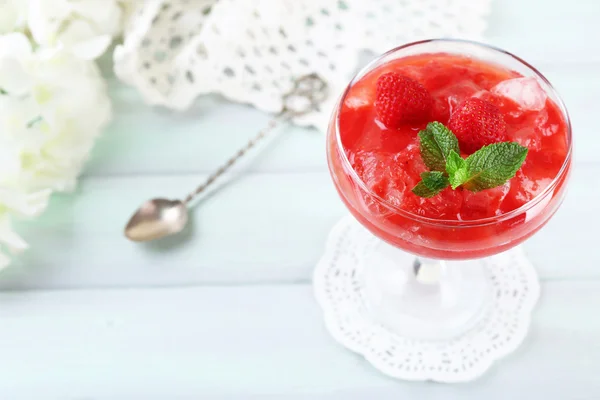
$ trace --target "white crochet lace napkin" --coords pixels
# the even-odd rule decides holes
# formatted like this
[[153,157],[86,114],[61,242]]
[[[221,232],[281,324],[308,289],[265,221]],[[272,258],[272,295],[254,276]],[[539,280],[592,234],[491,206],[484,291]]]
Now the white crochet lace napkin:
[[199,94],[218,93],[233,101],[250,104],[263,111],[276,112],[282,108],[282,94],[290,89],[293,79],[314,71],[329,83],[331,95],[318,110],[294,121],[302,125],[310,125],[325,129],[332,106],[356,69],[360,52],[364,50],[380,53],[407,42],[425,38],[446,37],[479,39],[485,28],[491,0],[229,0],[148,0],[139,4],[127,27],[124,43],[115,50],[115,71],[120,79],[138,89],[147,103],[179,110],[188,108]]

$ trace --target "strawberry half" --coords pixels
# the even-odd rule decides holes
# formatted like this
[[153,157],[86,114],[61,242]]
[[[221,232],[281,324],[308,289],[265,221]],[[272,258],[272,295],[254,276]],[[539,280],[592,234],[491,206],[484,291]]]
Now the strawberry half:
[[433,106],[433,98],[424,86],[415,80],[395,72],[390,72],[379,77],[377,81],[375,107],[379,119],[387,128],[397,128],[406,123],[427,121],[430,117]]
[[506,125],[504,118],[499,108],[495,105],[482,99],[473,97],[464,100],[452,114],[448,123],[448,127],[457,137],[462,151],[470,154],[489,144],[506,141],[507,140]]

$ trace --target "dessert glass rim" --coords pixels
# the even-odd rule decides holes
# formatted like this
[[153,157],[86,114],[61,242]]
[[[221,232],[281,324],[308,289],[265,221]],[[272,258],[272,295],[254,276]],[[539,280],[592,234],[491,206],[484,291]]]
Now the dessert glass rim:
[[[572,155],[572,128],[570,118],[566,107],[562,99],[556,90],[546,77],[534,67],[520,57],[498,47],[475,41],[463,39],[456,39],[437,38],[411,42],[396,47],[378,56],[358,71],[347,86],[336,105],[335,128],[335,139],[338,152],[344,166],[351,179],[358,184],[361,190],[393,212],[409,219],[431,225],[437,225],[457,227],[474,227],[494,224],[514,217],[526,212],[542,201],[558,184],[569,169]],[[566,157],[559,171],[548,186],[535,197],[518,208],[500,215],[470,220],[457,220],[439,219],[421,216],[402,209],[383,198],[371,190],[359,176],[352,166],[342,144],[340,130],[340,110],[350,90],[359,80],[376,67],[381,60],[394,53],[407,48],[432,42],[441,42],[471,45],[501,53],[511,57],[528,68],[540,79],[546,83],[563,115],[567,126],[567,144],[568,148]]]

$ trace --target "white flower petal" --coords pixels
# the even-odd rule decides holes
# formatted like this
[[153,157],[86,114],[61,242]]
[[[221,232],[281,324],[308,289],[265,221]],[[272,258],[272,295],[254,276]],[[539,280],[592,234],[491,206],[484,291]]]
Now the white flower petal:
[[93,60],[97,58],[103,54],[110,45],[112,41],[112,37],[107,34],[106,35],[102,35],[91,38],[91,39],[79,42],[71,46],[71,50],[73,54],[80,58],[84,60]]
[[71,46],[80,42],[89,40],[97,36],[97,32],[89,22],[82,20],[78,19],[72,21],[68,23],[64,29],[60,33],[60,41],[63,45],[67,46]]
[[111,35],[110,36],[116,35],[119,32],[123,16],[122,10],[115,0],[100,0],[83,0],[81,1],[72,3],[72,8],[73,12],[87,20],[92,21],[98,32]]
[[0,3],[0,33],[4,33],[13,31],[18,26],[19,20],[19,13],[12,0],[5,0]]
[[35,41],[40,44],[45,45],[54,46],[56,42],[58,31],[63,22],[69,15],[71,8],[68,1],[64,0],[59,1],[39,0],[29,0],[28,26]]
[[0,34],[22,29],[25,25],[27,14],[28,4],[28,0],[0,0]]
[[[0,244],[3,244],[12,254],[17,254],[27,249],[28,247],[27,243],[18,235],[13,231],[8,215],[4,214],[6,215],[0,216]],[[4,261],[0,259],[0,265]]]
[[15,59],[9,58],[0,59],[0,88],[11,95],[20,96],[24,94],[29,89],[30,83],[30,79],[20,62]]
[[28,194],[27,199],[29,206],[29,215],[33,217],[41,215],[46,209],[49,203],[50,197],[53,191],[49,189],[45,189],[32,193]]
[[107,50],[113,37],[120,33],[124,17],[122,9],[119,5],[117,0],[80,0],[76,1],[64,0],[31,0],[31,5],[29,13],[29,27],[36,42],[46,46],[59,46],[79,57],[86,60],[97,58]]
[[24,217],[34,217],[39,215],[47,206],[51,192],[51,190],[46,189],[30,194],[8,189],[0,188],[0,204],[5,208]]
[[32,48],[31,44],[29,40],[25,35],[21,33],[14,32],[3,35],[0,35],[0,58],[5,58],[24,59],[28,57],[32,54]]
[[12,180],[20,174],[21,170],[21,163],[19,155],[19,151],[17,147],[13,145],[10,145],[6,142],[0,141],[0,184],[6,183],[10,180]]

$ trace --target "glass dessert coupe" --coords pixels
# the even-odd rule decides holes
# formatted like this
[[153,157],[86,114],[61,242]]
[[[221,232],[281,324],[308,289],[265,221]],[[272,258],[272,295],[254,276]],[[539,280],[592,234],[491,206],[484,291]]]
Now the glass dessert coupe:
[[[503,50],[470,41],[440,39],[410,43],[387,52],[362,69],[349,84],[333,113],[327,137],[328,165],[337,191],[354,218],[379,239],[358,250],[366,306],[371,319],[396,335],[421,340],[449,340],[467,332],[483,318],[493,295],[493,277],[486,268],[488,258],[517,246],[542,228],[555,213],[563,200],[571,168],[572,141],[570,120],[563,102],[545,77],[525,61]],[[431,197],[420,197],[412,192],[422,173],[428,171],[421,154],[419,132],[434,120],[448,125],[453,114],[461,110],[466,99],[480,99],[495,106],[505,120],[506,130],[502,141],[516,142],[528,149],[525,161],[513,177],[500,186],[475,192],[459,187],[455,190],[448,187]],[[381,76],[392,71],[417,82],[429,92],[433,101],[428,118],[387,126],[376,106],[378,81]],[[476,150],[471,139],[458,136],[462,159]]]

